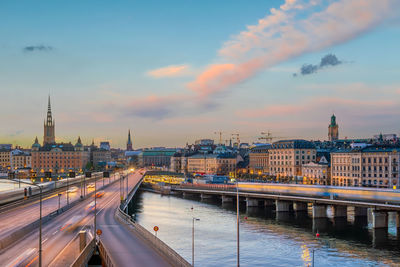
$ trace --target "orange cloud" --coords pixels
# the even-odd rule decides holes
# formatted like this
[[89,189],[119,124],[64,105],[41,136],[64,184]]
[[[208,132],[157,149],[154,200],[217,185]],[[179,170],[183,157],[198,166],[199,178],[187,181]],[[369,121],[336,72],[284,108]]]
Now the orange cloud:
[[[288,0],[278,9],[272,8],[267,16],[259,20],[258,24],[249,26],[242,32],[225,43],[219,53],[222,63],[209,65],[193,82],[189,83],[188,87],[204,97],[223,91],[254,76],[259,72],[275,65],[306,53],[317,51],[352,39],[374,28],[385,21],[395,16],[399,16],[400,1],[394,0],[354,0],[350,1],[344,0],[328,4],[321,1],[313,1]],[[313,5],[319,9],[312,9]],[[300,17],[307,17],[304,19],[297,19]]]
[[148,71],[147,75],[152,77],[155,78],[174,77],[178,77],[190,74],[190,66],[185,64],[181,65],[172,65],[157,69]]

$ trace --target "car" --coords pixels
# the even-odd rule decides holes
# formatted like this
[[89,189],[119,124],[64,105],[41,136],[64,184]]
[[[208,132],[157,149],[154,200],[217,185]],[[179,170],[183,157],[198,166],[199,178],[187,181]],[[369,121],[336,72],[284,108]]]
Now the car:
[[77,191],[79,189],[76,187],[72,187],[68,189],[67,192],[69,193],[73,193]]
[[106,193],[104,191],[100,191],[96,193],[96,198],[100,198]]

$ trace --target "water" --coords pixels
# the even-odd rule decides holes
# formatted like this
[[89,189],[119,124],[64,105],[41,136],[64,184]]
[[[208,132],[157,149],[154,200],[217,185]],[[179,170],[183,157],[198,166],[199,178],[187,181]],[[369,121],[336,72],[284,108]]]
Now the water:
[[[333,223],[330,219],[314,221],[305,213],[296,215],[292,213],[276,216],[275,212],[265,208],[255,208],[246,210],[246,206],[240,205],[240,260],[241,266],[311,266],[313,249],[315,253],[315,266],[400,266],[400,235],[393,226],[387,230],[375,231],[368,229],[368,223],[366,219],[351,224],[344,220],[338,220]],[[153,227],[157,225],[159,229],[156,235],[191,263],[192,258],[192,217],[201,219],[195,222],[195,266],[236,266],[236,208],[233,204],[223,205],[218,200],[210,200],[206,202],[195,199],[185,199],[173,196],[162,196],[158,194],[147,192],[139,192],[134,200],[132,212],[140,224],[153,233]],[[320,237],[315,237],[318,230]]]

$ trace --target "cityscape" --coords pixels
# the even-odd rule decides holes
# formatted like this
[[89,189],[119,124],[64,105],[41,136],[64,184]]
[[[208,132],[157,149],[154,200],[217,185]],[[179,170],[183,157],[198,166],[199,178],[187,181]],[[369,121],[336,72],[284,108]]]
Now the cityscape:
[[1,34],[7,38],[0,42],[2,103],[0,142],[0,257],[3,266],[268,266],[400,266],[400,141],[399,114],[400,74],[398,46],[400,33],[400,3],[395,0],[301,0],[193,2],[180,1],[137,3],[123,1],[90,3],[17,2],[5,0],[0,10]]

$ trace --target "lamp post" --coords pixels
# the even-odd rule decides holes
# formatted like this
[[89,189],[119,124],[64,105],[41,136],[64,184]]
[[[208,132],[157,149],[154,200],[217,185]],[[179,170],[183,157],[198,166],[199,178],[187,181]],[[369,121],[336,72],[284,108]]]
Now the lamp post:
[[[236,184],[237,202],[237,236],[237,266],[239,267],[240,265],[240,245],[239,228],[239,192],[238,185],[238,181],[236,178]],[[236,177],[236,167],[235,169],[235,179]]]
[[194,242],[194,222],[196,221],[200,221],[200,219],[193,217],[192,220],[192,266],[194,266],[194,249],[195,251]]
[[42,267],[42,188],[40,185],[28,183],[23,181],[19,181],[19,182],[24,184],[31,185],[35,186],[39,188],[40,206],[40,210],[39,227],[39,267]]
[[[96,236],[97,232],[96,226],[97,210],[97,186],[96,181],[97,179],[95,175],[95,183],[94,181],[95,187],[95,191],[94,196],[95,200],[94,213],[94,236],[95,240],[96,240]],[[96,245],[96,241],[95,242],[95,247]]]

